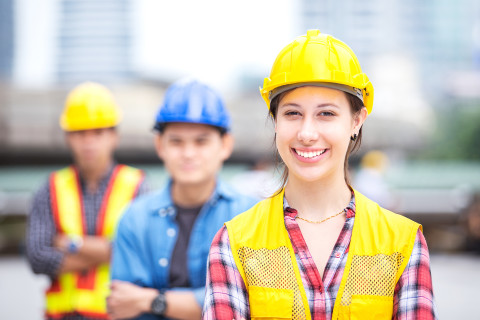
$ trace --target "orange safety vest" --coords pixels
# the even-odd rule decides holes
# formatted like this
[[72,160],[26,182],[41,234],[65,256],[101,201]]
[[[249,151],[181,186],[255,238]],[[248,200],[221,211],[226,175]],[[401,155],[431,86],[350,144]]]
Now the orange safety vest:
[[[46,313],[48,317],[59,318],[74,311],[87,317],[108,318],[106,310],[106,298],[109,293],[109,283],[110,279],[109,264],[105,263],[84,272],[75,272],[63,273],[53,280],[51,287],[46,291]],[[71,166],[50,174],[50,192],[52,212],[58,233],[73,236],[82,236],[87,234],[82,195],[78,173],[75,167]],[[96,235],[112,240],[116,227],[126,205],[134,198],[143,179],[144,175],[142,171],[125,165],[117,165],[114,169],[101,205],[96,227]]]
[[[394,288],[407,264],[413,248],[417,230],[422,227],[413,221],[384,209],[355,190],[356,211],[350,246],[346,264],[332,314],[332,319],[392,319]],[[311,319],[307,298],[291,242],[284,223],[283,204],[284,191],[278,195],[262,201],[249,210],[226,223],[234,260],[247,288],[252,319]]]

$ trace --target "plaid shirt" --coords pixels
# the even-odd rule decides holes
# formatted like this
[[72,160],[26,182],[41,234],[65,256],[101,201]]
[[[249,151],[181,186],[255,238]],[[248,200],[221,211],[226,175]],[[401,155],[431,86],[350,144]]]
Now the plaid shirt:
[[[331,319],[337,293],[339,288],[346,262],[355,218],[355,199],[352,195],[351,202],[345,210],[346,214],[346,220],[325,268],[322,280],[296,221],[297,211],[285,204],[284,213],[284,221],[292,244],[312,316],[312,320]],[[209,258],[206,292],[206,298],[203,311],[203,319],[250,319],[248,293],[242,278],[234,262],[227,230],[225,225],[217,234],[212,243]],[[394,302],[393,319],[436,319],[433,301],[433,294],[428,249],[422,232],[418,230],[416,237],[414,247],[407,266],[397,284],[394,293]]]

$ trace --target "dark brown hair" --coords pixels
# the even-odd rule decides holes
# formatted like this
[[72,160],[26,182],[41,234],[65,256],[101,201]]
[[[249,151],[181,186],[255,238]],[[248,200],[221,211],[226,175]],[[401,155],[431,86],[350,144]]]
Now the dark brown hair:
[[[350,188],[351,182],[348,167],[348,160],[352,152],[353,152],[359,149],[361,144],[362,138],[362,126],[354,142],[351,139],[345,156],[344,163],[344,171],[345,181]],[[277,170],[283,170],[280,178],[281,184],[280,188],[273,194],[277,196],[286,185],[288,178],[289,173],[288,170],[280,156],[277,149],[275,149],[276,167]],[[352,115],[354,117],[358,115],[361,110],[364,106],[363,102],[357,97],[349,93],[345,93],[345,94],[350,106]],[[271,101],[270,106],[269,117],[275,122],[277,118],[278,107],[281,100],[286,94],[295,89],[291,89],[282,93],[277,96]],[[274,145],[276,138],[276,133],[274,139]]]

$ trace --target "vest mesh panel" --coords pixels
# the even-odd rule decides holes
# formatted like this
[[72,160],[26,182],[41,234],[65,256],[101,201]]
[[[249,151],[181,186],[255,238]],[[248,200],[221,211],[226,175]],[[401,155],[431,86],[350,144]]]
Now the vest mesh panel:
[[237,251],[244,270],[248,285],[253,286],[281,289],[288,289],[293,290],[294,296],[292,315],[292,319],[304,319],[306,318],[300,289],[296,279],[295,273],[288,247],[282,246],[276,249],[271,249],[262,248],[257,250],[246,247],[242,247]]
[[396,252],[390,255],[380,254],[372,256],[364,256],[356,255],[352,257],[352,263],[341,302],[341,306],[349,306],[352,301],[352,296],[363,295],[393,297],[396,283],[396,274],[404,259],[403,254]]

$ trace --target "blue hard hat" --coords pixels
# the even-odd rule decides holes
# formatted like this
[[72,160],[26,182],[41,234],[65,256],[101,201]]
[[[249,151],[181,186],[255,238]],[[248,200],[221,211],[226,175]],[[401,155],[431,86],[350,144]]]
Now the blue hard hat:
[[210,125],[219,128],[222,132],[226,132],[230,130],[230,116],[220,95],[212,88],[194,79],[183,79],[172,84],[168,89],[165,95],[164,100],[160,107],[156,117],[155,129],[161,132],[165,124],[173,122],[194,123]]

